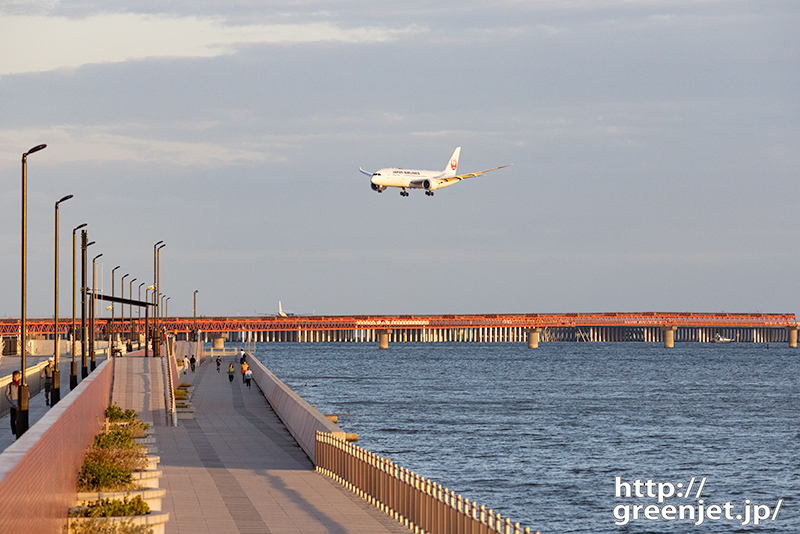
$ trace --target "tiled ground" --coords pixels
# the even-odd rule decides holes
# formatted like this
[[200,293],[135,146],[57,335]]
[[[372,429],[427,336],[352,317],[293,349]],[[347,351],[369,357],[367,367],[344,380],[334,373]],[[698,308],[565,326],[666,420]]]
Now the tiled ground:
[[407,529],[326,477],[315,472],[311,463],[276,416],[255,384],[248,391],[238,375],[231,384],[225,372],[218,373],[212,363],[199,366],[196,373],[181,374],[180,379],[194,384],[195,420],[181,421],[178,427],[166,427],[160,364],[159,360],[127,357],[116,360],[113,398],[124,408],[134,408],[154,423],[163,473],[160,486],[168,490],[162,509],[170,513],[167,533],[388,533],[408,533]]

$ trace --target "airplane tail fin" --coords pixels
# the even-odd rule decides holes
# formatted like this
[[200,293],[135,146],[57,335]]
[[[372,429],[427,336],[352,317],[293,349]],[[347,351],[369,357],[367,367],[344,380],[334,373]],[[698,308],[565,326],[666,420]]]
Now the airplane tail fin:
[[444,170],[444,173],[448,175],[456,175],[457,172],[458,162],[460,155],[461,147],[457,147],[452,155],[448,164]]

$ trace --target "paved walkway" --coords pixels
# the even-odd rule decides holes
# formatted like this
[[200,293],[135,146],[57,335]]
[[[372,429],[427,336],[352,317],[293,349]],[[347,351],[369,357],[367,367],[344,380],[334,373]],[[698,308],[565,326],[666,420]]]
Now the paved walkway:
[[313,465],[284,427],[255,384],[247,390],[238,374],[231,383],[224,371],[230,361],[226,360],[220,373],[209,363],[199,366],[196,373],[181,374],[180,379],[195,386],[193,402],[197,419],[179,421],[180,427],[166,427],[163,396],[160,384],[161,368],[158,360],[127,357],[116,361],[113,398],[124,408],[135,409],[154,422],[161,461],[159,467],[163,472],[160,486],[168,491],[162,504],[163,510],[170,513],[167,533],[358,533],[363,534],[404,533],[408,530],[330,479],[314,471]]

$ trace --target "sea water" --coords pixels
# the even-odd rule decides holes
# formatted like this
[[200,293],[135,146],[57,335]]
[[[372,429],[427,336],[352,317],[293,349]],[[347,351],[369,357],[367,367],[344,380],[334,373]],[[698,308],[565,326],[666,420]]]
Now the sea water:
[[523,344],[397,343],[382,351],[374,344],[334,343],[257,343],[256,356],[285,383],[326,414],[353,414],[340,419],[340,426],[359,435],[359,445],[523,524],[544,533],[695,532],[721,533],[762,531],[800,532],[798,500],[800,493],[800,351],[783,345],[682,343],[671,349],[644,343],[544,343],[532,351]]

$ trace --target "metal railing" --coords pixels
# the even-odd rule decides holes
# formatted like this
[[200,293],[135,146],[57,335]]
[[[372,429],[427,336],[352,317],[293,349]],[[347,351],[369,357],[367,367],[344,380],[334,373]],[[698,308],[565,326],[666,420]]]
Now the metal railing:
[[498,532],[505,534],[531,534],[530,527],[521,528],[519,523],[512,523],[509,518],[502,518],[500,514],[459,495],[392,462],[324,432],[316,431],[316,471],[334,479],[414,532],[420,534],[486,534]]
[[171,426],[178,426],[175,394],[174,387],[173,364],[175,358],[173,338],[169,335],[165,348],[165,355],[161,358],[164,373],[166,397],[168,419]]

